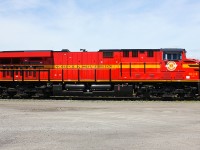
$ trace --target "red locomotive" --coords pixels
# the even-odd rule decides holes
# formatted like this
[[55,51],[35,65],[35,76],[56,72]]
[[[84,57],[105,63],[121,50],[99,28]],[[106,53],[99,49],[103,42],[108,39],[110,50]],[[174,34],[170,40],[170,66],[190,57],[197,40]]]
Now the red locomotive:
[[131,97],[154,98],[188,98],[186,97],[193,98],[199,95],[200,91],[200,75],[199,71],[200,69],[199,60],[186,58],[186,53],[185,49],[105,49],[94,52],[88,52],[84,50],[81,52],[71,52],[64,48],[62,51],[41,50],[25,51],[4,51],[0,52],[0,96],[3,98],[21,97],[23,98],[38,97],[71,96],[75,97],[80,96],[87,96],[91,97],[95,96],[106,97]]

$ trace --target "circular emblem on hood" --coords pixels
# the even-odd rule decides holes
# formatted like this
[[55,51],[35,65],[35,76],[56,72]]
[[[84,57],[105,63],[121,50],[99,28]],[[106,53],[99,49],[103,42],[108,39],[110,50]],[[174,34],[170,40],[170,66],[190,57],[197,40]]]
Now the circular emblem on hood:
[[172,61],[170,61],[166,64],[166,68],[170,71],[174,71],[177,67],[177,66],[176,62]]

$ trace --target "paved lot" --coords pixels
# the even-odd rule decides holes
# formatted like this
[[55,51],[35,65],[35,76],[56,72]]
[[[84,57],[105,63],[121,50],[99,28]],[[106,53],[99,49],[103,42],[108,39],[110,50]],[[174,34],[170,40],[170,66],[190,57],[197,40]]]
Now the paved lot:
[[97,101],[21,101],[14,100],[10,101],[6,101],[0,100],[0,149],[4,150],[34,150],[38,149],[81,150],[160,150],[200,150],[200,102],[137,102]]

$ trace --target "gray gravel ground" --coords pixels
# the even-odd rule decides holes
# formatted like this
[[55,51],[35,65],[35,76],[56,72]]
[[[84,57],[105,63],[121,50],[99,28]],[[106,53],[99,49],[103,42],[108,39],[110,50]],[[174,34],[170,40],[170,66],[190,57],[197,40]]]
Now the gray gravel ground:
[[0,150],[36,150],[40,149],[79,150],[200,150],[200,102],[189,101],[179,102],[166,102],[150,101],[151,102],[128,101],[47,101],[32,100],[28,101],[14,100],[8,101],[0,100]]

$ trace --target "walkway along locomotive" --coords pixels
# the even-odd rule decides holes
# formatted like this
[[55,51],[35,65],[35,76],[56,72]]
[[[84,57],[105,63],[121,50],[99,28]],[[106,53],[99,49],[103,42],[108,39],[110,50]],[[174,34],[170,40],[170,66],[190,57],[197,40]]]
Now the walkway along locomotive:
[[200,61],[196,59],[190,59],[186,58],[186,49],[104,49],[94,52],[89,52],[85,51],[79,52],[71,52],[64,48],[62,51],[41,50],[23,51],[4,51],[0,52],[0,98],[11,98],[15,97],[20,98],[43,97],[55,97],[59,96],[74,97],[128,97],[153,98],[194,98],[198,96],[200,92],[200,86],[199,82],[200,78]]

